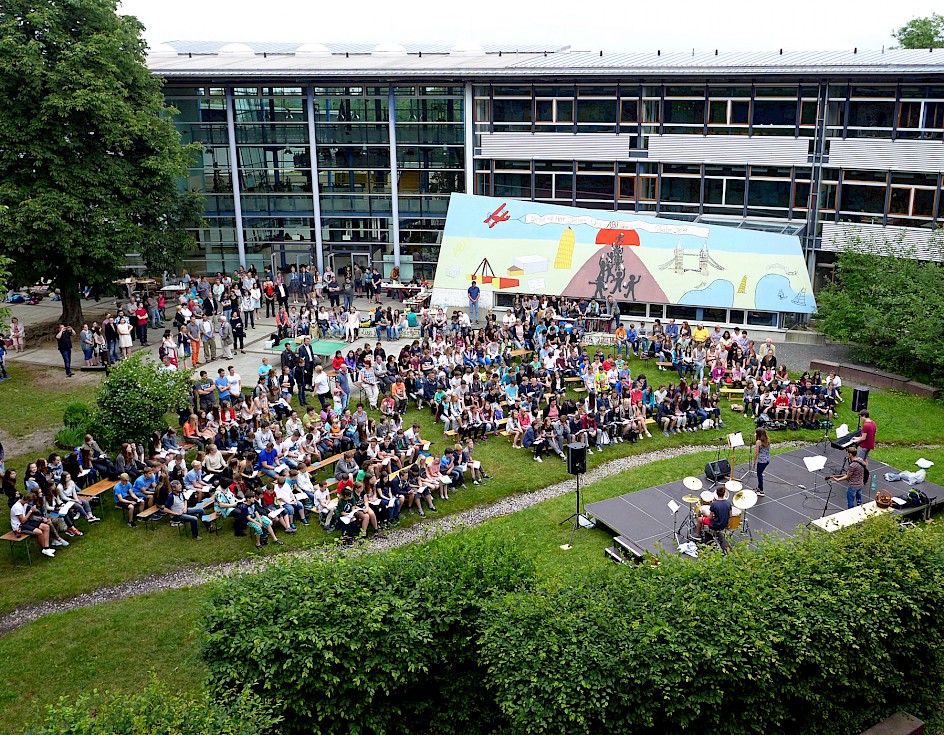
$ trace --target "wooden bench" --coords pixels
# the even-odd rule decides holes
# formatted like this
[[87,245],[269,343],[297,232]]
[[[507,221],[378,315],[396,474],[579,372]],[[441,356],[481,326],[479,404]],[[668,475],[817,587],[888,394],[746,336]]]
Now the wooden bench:
[[670,362],[661,361],[657,361],[657,365],[660,369],[669,368],[671,368],[670,369],[674,367],[674,363]]
[[80,491],[79,496],[86,499],[91,503],[95,500],[104,512],[105,506],[103,496],[110,491],[117,485],[117,481],[108,480],[106,479],[98,482]]
[[343,454],[336,454],[308,467],[308,472],[313,473],[319,470],[332,465],[337,462],[342,458]]
[[511,357],[522,357],[531,354],[534,350],[524,349],[520,349],[518,350],[514,350],[509,353]]
[[564,380],[565,383],[582,383],[583,379],[578,376],[572,376],[570,377],[565,377]]
[[458,436],[458,432],[454,430],[450,430],[445,432],[444,433],[444,437],[454,437]]
[[156,518],[154,516],[165,509],[162,506],[156,504],[136,514],[136,520],[144,523],[145,527],[151,530],[155,530],[157,522],[163,519],[164,515],[161,515]]
[[0,540],[4,540],[9,542],[11,554],[11,559],[14,566],[16,565],[15,547],[21,543],[26,542],[23,546],[26,550],[27,559],[30,567],[32,564],[30,546],[28,542],[33,536],[29,534],[19,534],[11,530],[2,536],[0,536]]
[[722,395],[743,395],[745,389],[742,388],[724,387],[719,390]]
[[575,387],[572,389],[577,393],[582,393],[587,391],[587,390],[583,385]]

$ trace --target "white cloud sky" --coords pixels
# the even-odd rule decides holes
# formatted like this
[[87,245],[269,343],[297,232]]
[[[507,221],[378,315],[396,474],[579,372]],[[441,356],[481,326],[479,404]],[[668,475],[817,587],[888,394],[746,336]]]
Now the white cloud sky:
[[147,28],[146,37],[151,44],[174,40],[277,41],[376,43],[456,43],[531,44],[566,45],[583,50],[629,51],[748,50],[808,50],[875,49],[894,44],[890,32],[916,16],[925,16],[942,9],[931,0],[908,0],[892,3],[867,0],[828,3],[821,0],[794,0],[784,3],[687,0],[560,2],[529,0],[475,0],[449,3],[443,0],[356,0],[352,2],[329,2],[314,0],[271,0],[263,3],[240,0],[123,0],[119,11],[137,16]]

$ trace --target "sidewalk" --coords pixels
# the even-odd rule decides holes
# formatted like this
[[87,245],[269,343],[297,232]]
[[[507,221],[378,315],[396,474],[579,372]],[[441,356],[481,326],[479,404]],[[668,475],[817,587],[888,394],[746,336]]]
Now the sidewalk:
[[[247,376],[256,374],[263,357],[268,356],[272,365],[279,365],[279,353],[266,350],[264,346],[270,334],[276,330],[274,317],[256,319],[256,329],[246,328],[245,354],[238,353],[230,360],[223,360],[220,356],[214,361],[201,363],[197,371],[207,369],[213,376],[218,368],[234,365],[238,373]],[[27,338],[27,349],[20,354],[8,350],[6,358],[9,363],[21,363],[63,369],[63,363],[54,341],[50,339],[40,346],[32,346]],[[18,317],[23,326],[56,320],[61,312],[60,303],[47,300],[35,306],[21,304],[9,305],[11,316]],[[83,306],[87,320],[98,320],[106,313],[115,313],[115,301],[103,299],[99,302],[83,299]],[[146,351],[158,360],[158,350],[163,332],[161,328],[157,330],[148,330],[149,347],[142,347],[136,342],[132,352]],[[85,362],[77,338],[73,338],[74,348],[72,358],[73,370],[77,373]],[[404,344],[408,344],[412,340],[381,340],[388,354],[398,354]],[[363,346],[367,341],[373,346],[377,340],[373,329],[361,330],[360,337],[351,347]],[[354,304],[364,314],[373,306],[366,297],[357,297]],[[381,306],[402,309],[401,302],[383,297]],[[172,313],[173,307],[168,307],[168,314]],[[218,346],[217,353],[222,354]]]

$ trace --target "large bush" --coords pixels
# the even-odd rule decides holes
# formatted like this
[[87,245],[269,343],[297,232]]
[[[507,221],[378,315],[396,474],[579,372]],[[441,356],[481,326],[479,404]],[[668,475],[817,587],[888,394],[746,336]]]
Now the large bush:
[[166,413],[182,409],[190,403],[192,387],[189,372],[165,372],[160,370],[160,364],[139,352],[116,365],[104,379],[99,389],[96,402],[97,410],[89,423],[90,430],[95,429],[97,441],[111,446],[126,441],[144,442],[152,432],[166,429]]
[[787,733],[793,735],[859,732],[901,708],[925,715],[935,712],[944,676],[944,565],[939,536],[922,531],[901,531],[893,522],[882,519],[841,533],[809,535],[792,541],[766,544],[756,553],[705,556],[697,561],[669,558],[657,568],[613,569],[579,577],[566,587],[514,594],[501,601],[481,644],[481,654],[488,668],[488,683],[514,733]]
[[288,732],[351,733],[465,733],[489,732],[499,713],[483,685],[484,673],[478,654],[477,639],[487,623],[486,608],[495,597],[532,584],[534,566],[508,539],[486,535],[474,541],[451,537],[396,553],[341,555],[324,560],[276,562],[261,573],[226,581],[213,593],[206,616],[203,655],[210,670],[209,683],[215,687],[231,688],[259,682],[253,688],[262,696],[280,702]]
[[73,704],[62,701],[57,705],[47,708],[43,724],[27,729],[26,735],[263,735],[277,731],[279,721],[268,706],[264,705],[250,692],[242,692],[223,699],[206,695],[194,697],[173,693],[165,685],[152,681],[143,691],[132,694],[114,694],[94,692],[83,696]]
[[[852,343],[857,357],[885,369],[937,384],[944,382],[944,270],[939,263],[918,261],[900,244],[876,243],[852,237],[839,257],[836,283],[824,288],[817,296],[818,307],[817,326],[831,339]],[[940,240],[936,238],[931,248],[940,248]]]

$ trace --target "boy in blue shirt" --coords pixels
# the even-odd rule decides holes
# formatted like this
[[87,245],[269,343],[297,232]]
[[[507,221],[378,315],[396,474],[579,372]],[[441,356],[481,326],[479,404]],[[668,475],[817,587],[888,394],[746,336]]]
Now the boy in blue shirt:
[[121,473],[118,483],[114,487],[114,495],[116,507],[127,510],[128,527],[136,527],[136,514],[144,509],[145,505],[145,500],[137,495],[130,480],[130,476],[126,473]]

